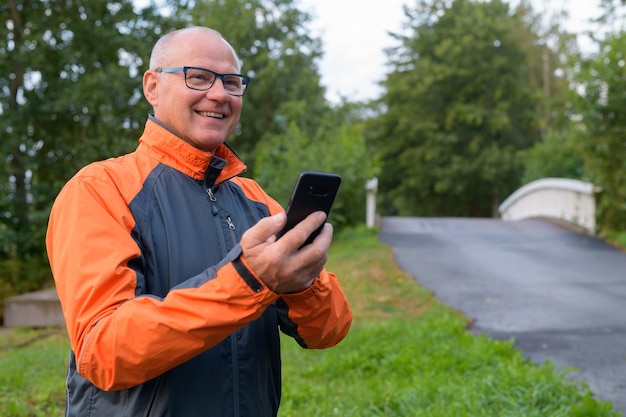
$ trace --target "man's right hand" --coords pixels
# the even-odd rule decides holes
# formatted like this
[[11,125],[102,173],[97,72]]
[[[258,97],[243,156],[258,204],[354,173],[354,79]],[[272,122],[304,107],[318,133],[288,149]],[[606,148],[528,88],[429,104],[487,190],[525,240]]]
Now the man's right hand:
[[319,275],[327,260],[327,253],[332,240],[333,230],[331,224],[326,224],[321,232],[313,242],[299,250],[310,234],[326,221],[326,214],[320,211],[313,213],[280,238],[276,240],[276,234],[281,231],[286,222],[286,215],[282,213],[262,219],[254,226],[244,233],[240,242],[243,252],[243,257],[245,261],[255,274],[260,277],[268,288],[279,294],[300,292],[309,287]]

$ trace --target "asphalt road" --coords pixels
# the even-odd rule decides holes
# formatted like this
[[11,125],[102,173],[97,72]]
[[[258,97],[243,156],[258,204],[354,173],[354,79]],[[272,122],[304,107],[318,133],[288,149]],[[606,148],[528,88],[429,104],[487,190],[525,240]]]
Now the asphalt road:
[[540,219],[507,222],[493,219],[431,218],[386,217],[381,219],[379,239],[392,247],[398,265],[442,301],[475,320],[471,331],[485,333],[497,340],[515,339],[515,345],[534,363],[543,364],[548,358],[559,369],[574,367],[581,371],[567,374],[573,379],[585,380],[595,397],[613,403],[614,409],[626,413],[626,255],[597,238],[569,230],[559,225]]

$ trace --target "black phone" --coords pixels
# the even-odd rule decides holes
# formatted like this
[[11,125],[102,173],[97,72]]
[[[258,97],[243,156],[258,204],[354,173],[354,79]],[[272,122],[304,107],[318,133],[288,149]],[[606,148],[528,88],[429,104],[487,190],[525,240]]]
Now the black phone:
[[[297,224],[303,220],[310,214],[316,211],[324,211],[328,216],[341,183],[341,176],[335,173],[312,171],[302,171],[299,175],[291,195],[289,203],[286,210],[287,218],[287,222],[284,228],[278,235],[278,238],[291,229]],[[323,228],[323,224],[311,234],[303,246],[310,244]]]

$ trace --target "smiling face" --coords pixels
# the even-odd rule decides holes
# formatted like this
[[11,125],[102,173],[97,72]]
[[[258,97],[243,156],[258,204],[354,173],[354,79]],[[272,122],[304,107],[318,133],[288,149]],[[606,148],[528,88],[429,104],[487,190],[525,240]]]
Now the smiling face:
[[226,93],[222,81],[218,79],[208,91],[197,91],[186,87],[184,72],[156,73],[157,65],[161,68],[191,66],[209,69],[218,73],[239,73],[240,69],[237,58],[232,48],[218,33],[199,28],[175,32],[161,50],[156,59],[151,59],[151,68],[144,74],[143,85],[145,97],[153,107],[155,117],[186,142],[203,151],[214,152],[233,132],[239,122],[242,106],[242,97],[231,96]]

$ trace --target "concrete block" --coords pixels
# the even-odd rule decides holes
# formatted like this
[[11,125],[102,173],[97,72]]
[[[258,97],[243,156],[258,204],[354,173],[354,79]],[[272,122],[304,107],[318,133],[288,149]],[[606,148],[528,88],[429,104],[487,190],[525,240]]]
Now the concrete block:
[[65,324],[59,299],[55,288],[25,294],[9,298],[5,300],[4,311],[4,327],[41,327],[64,326]]

